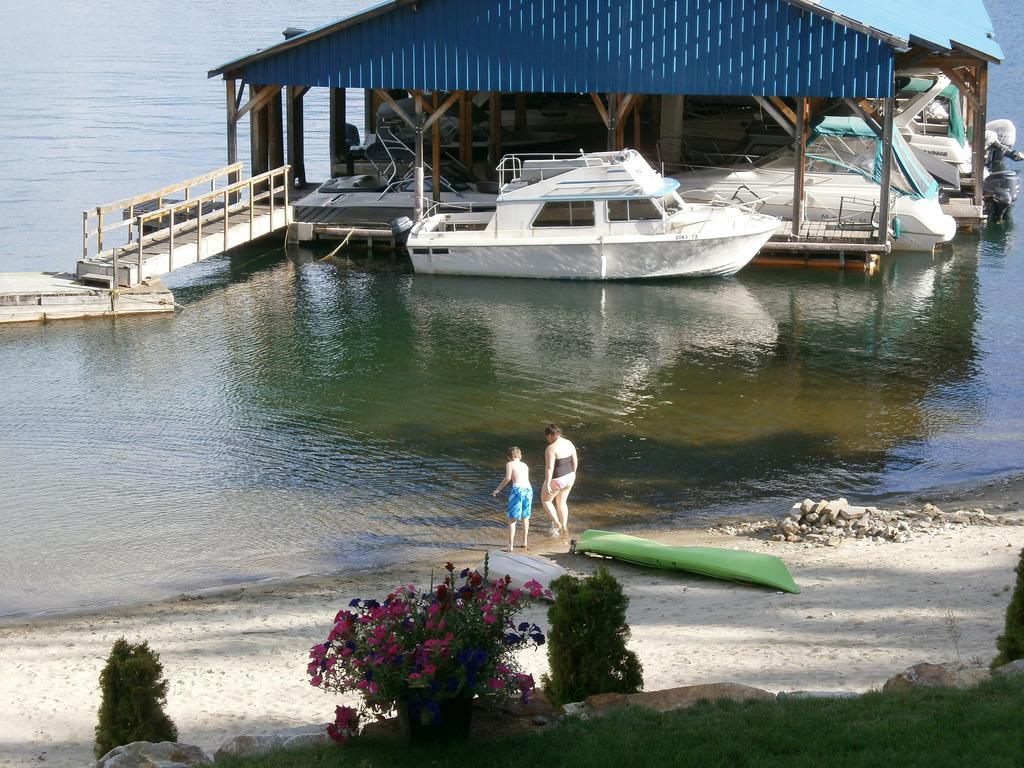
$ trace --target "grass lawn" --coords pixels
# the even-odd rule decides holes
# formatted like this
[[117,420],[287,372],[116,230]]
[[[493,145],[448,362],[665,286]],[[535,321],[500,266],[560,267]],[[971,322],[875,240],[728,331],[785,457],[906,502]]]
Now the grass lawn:
[[621,711],[601,720],[571,721],[542,734],[443,747],[413,748],[398,743],[354,740],[349,744],[218,762],[218,768],[320,768],[350,766],[357,768],[443,766],[447,767],[516,768],[543,766],[630,768],[637,766],[723,768],[851,766],[870,768],[917,766],[925,768],[997,766],[1024,767],[1024,677],[995,680],[972,691],[938,689],[892,694],[872,693],[856,699],[703,704],[688,710],[661,714],[638,708]]

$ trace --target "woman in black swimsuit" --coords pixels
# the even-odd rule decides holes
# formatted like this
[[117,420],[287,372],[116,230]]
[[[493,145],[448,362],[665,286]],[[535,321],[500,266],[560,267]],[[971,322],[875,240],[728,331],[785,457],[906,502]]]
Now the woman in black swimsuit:
[[545,453],[545,477],[542,489],[542,504],[553,520],[552,536],[568,534],[568,498],[575,481],[578,468],[578,459],[576,449],[572,442],[562,436],[561,428],[554,424],[549,424],[544,431],[548,444]]

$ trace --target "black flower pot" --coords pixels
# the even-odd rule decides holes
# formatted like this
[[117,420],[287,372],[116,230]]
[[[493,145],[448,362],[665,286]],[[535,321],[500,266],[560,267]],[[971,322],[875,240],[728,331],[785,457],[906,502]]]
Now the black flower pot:
[[469,739],[473,709],[473,699],[469,697],[461,697],[437,702],[433,702],[412,698],[401,700],[397,706],[399,730],[410,744],[445,743]]

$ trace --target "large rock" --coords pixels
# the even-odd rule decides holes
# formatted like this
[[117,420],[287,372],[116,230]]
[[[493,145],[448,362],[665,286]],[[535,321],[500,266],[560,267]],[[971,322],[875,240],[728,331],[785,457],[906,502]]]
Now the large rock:
[[228,755],[245,756],[262,754],[278,749],[290,749],[330,743],[330,739],[326,731],[326,724],[301,726],[275,731],[240,735],[225,740],[215,752],[214,758],[219,761]]
[[1017,659],[1019,660],[1012,661],[993,670],[993,675],[1000,676],[1011,676],[1024,675],[1024,659]]
[[212,758],[198,746],[174,742],[152,742],[140,741],[116,747],[98,760],[95,764],[96,768],[187,768],[191,766],[214,764]]
[[588,696],[584,702],[590,715],[595,716],[600,716],[619,709],[625,708],[629,703],[627,694],[617,693],[605,693]]
[[955,663],[934,664],[930,663],[921,663],[908,668],[901,673],[890,678],[883,686],[883,691],[901,690],[919,687],[946,687],[971,688],[991,678],[991,673],[988,669],[980,667],[968,667]]
[[776,695],[760,689],[735,683],[724,682],[718,683],[678,687],[664,690],[632,694],[627,697],[630,706],[641,706],[661,712],[687,708],[703,700],[715,701],[722,700],[740,701],[761,700],[774,700]]

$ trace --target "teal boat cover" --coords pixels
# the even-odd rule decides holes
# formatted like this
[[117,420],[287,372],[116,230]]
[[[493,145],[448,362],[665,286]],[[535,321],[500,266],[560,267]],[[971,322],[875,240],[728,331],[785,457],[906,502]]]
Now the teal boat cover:
[[[825,116],[815,121],[808,144],[807,154],[808,160],[814,160],[860,174],[876,183],[881,183],[882,169],[882,140],[862,118],[847,116]],[[937,198],[939,190],[939,184],[922,166],[904,139],[897,131],[893,134],[893,147],[897,163],[891,178],[892,190],[901,195],[922,198]],[[823,140],[828,137],[851,140],[837,143]],[[871,155],[871,162],[865,162],[865,155]]]

